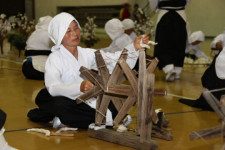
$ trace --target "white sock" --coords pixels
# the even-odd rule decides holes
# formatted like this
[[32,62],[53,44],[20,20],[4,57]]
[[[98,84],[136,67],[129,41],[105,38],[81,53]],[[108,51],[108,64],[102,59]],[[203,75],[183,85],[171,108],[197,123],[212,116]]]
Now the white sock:
[[170,65],[165,65],[167,66],[163,67],[163,70],[166,74],[173,71],[174,69],[174,65],[172,64],[168,64]]

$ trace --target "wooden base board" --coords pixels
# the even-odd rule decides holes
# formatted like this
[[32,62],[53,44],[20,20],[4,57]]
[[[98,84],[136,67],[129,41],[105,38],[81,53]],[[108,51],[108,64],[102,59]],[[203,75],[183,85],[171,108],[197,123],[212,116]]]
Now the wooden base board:
[[88,129],[88,136],[90,137],[99,139],[114,143],[130,147],[137,149],[146,150],[157,150],[158,148],[158,142],[153,140],[145,140],[142,144],[140,141],[140,137],[136,135],[125,133],[123,133],[117,132],[111,129],[102,129],[98,130]]

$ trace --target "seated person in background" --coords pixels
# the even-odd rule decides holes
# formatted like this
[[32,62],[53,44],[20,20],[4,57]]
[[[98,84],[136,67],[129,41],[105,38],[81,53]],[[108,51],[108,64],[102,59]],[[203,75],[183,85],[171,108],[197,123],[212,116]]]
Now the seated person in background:
[[187,56],[191,55],[188,53],[192,51],[194,52],[194,56],[191,57],[195,59],[201,58],[204,58],[208,60],[210,60],[210,59],[205,53],[201,51],[200,46],[205,40],[205,36],[203,32],[201,31],[195,31],[197,32],[193,32],[188,39],[188,43],[185,51],[186,55]]
[[[209,68],[205,71],[201,79],[203,88],[207,88],[209,90],[213,90],[218,89],[225,88],[225,34],[224,34],[222,40],[223,49],[222,50],[214,59],[212,63]],[[212,110],[211,106],[209,105],[201,93],[201,96],[196,100],[181,99],[179,100],[180,102],[193,107],[201,108],[205,110]],[[212,93],[219,101],[221,97],[221,96],[225,94],[225,90],[218,90],[220,91],[212,92]]]
[[123,9],[122,7],[120,11],[119,17],[121,21],[127,18],[130,18],[131,17],[130,10],[130,4],[127,2],[126,1],[123,5]]
[[215,37],[213,41],[212,41],[210,45],[212,51],[213,50],[215,54],[216,56],[223,48],[222,43],[223,37],[225,33],[225,30],[224,32]]
[[[47,123],[53,120],[53,128],[60,127],[61,123],[68,126],[78,128],[88,128],[88,125],[95,122],[96,104],[96,99],[94,98],[88,100],[80,104],[76,104],[76,99],[81,95],[94,87],[94,84],[84,78],[79,71],[80,67],[83,66],[89,69],[97,69],[95,54],[96,50],[88,48],[83,48],[79,46],[81,37],[80,36],[81,29],[77,20],[70,14],[64,12],[55,16],[51,21],[48,28],[49,36],[55,45],[51,49],[52,53],[48,57],[45,67],[45,84],[46,88],[42,89],[38,94],[35,101],[38,107],[29,111],[28,114],[29,119],[35,122],[43,122]],[[148,36],[143,36],[137,37],[135,41],[126,46],[128,56],[126,61],[131,68],[133,68],[139,55],[138,51],[141,47],[140,44],[141,38],[145,45],[149,42]],[[112,53],[106,53],[100,49],[100,51],[111,74],[122,52],[122,50]],[[113,125],[113,119],[118,113],[114,106],[110,102],[106,115],[106,125],[111,126]]]
[[119,19],[114,18],[106,22],[105,26],[105,30],[109,37],[111,38],[112,42],[109,47],[101,49],[104,51],[107,52],[115,53],[114,52],[123,50],[125,47],[133,42],[131,38],[128,35],[124,33],[124,27],[122,23]]
[[134,31],[134,26],[135,28],[134,23],[132,19],[125,19],[122,21],[123,27],[124,25],[125,33],[134,41],[136,39],[137,35]]
[[3,126],[4,126],[6,118],[6,116],[5,112],[0,109],[0,150],[18,150],[14,148],[10,146],[9,146],[4,137],[4,135],[3,135],[5,130]]
[[36,26],[35,25],[35,30],[29,37],[26,43],[26,47],[25,54],[26,58],[22,66],[22,71],[25,77],[29,79],[42,80],[44,80],[44,70],[46,61],[48,56],[51,52],[51,47],[53,44],[49,37],[48,36],[48,31],[47,33],[49,22],[51,21],[52,17],[48,16],[45,16],[40,18]]

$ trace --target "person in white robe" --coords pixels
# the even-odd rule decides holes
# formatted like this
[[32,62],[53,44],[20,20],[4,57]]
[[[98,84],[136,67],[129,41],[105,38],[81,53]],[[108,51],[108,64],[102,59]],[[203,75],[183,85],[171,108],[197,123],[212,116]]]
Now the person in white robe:
[[128,45],[133,42],[131,38],[126,34],[124,32],[124,27],[122,23],[119,19],[115,18],[112,19],[106,22],[105,26],[105,30],[107,34],[110,38],[112,41],[109,47],[103,48],[101,49],[106,52],[110,52],[113,53],[117,51],[121,51],[123,49]]
[[[51,39],[55,44],[52,48],[52,52],[48,58],[45,67],[45,84],[46,88],[42,89],[38,94],[35,101],[38,107],[29,111],[27,115],[29,119],[35,122],[48,122],[53,120],[53,127],[58,127],[58,125],[54,126],[55,121],[71,127],[82,128],[87,128],[89,124],[93,123],[95,119],[96,98],[90,99],[80,104],[75,103],[77,98],[84,93],[93,88],[94,84],[89,81],[84,79],[81,75],[79,70],[81,66],[83,66],[89,69],[97,69],[94,52],[97,50],[86,48],[79,47],[80,41],[80,34],[81,28],[77,20],[70,14],[63,12],[54,17],[51,21],[48,28],[49,35]],[[141,38],[145,45],[149,42],[149,38],[145,35],[144,37],[140,36],[132,43],[126,46],[128,52],[128,56],[126,61],[131,68],[135,65],[139,53],[137,50],[141,48],[140,44]],[[114,53],[110,53],[100,50],[103,57],[110,72],[111,73],[122,51],[118,51]],[[106,125],[112,125],[112,119],[117,115],[117,111],[111,102],[106,114]]]
[[51,16],[45,16],[40,18],[39,19],[39,20],[35,27],[35,31],[31,34],[26,42],[26,47],[25,54],[26,58],[23,63],[22,67],[22,71],[25,77],[29,79],[42,80],[44,80],[44,74],[45,64],[49,54],[51,53],[51,47],[53,46],[53,42],[51,40],[48,36],[48,25],[52,18]]
[[125,19],[122,21],[122,23],[124,27],[125,33],[134,41],[136,39],[137,35],[134,30],[135,25],[134,27],[134,21],[131,19],[127,19],[129,18]]
[[[225,33],[222,37],[221,35],[223,49],[222,50],[219,54],[215,56],[213,61],[209,68],[207,68],[203,75],[201,79],[203,88],[210,90],[219,90],[211,93],[219,100],[221,99],[221,96],[225,94],[225,89],[224,91],[225,85]],[[204,110],[213,110],[210,105],[209,105],[205,99],[202,94],[201,94],[199,98],[196,100],[185,99],[181,99],[179,100],[180,102],[190,106],[200,108]]]
[[224,33],[225,35],[225,30],[224,32],[216,36],[210,44],[211,50],[213,50],[216,56],[223,48],[223,44],[222,44]]
[[210,60],[210,59],[200,48],[200,47],[205,40],[205,36],[203,32],[201,31],[196,31],[192,33],[191,34],[189,38],[188,37],[188,42],[185,52],[187,56],[191,51],[193,51],[195,56],[197,59],[202,58],[207,59],[205,60]]

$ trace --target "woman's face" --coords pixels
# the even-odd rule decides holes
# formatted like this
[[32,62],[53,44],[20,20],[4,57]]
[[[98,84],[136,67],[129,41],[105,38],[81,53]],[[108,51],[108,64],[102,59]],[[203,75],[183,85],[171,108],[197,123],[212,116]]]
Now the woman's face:
[[75,21],[72,21],[69,26],[64,36],[62,41],[62,45],[66,48],[78,47],[77,46],[79,45],[80,41],[80,29],[78,25]]

